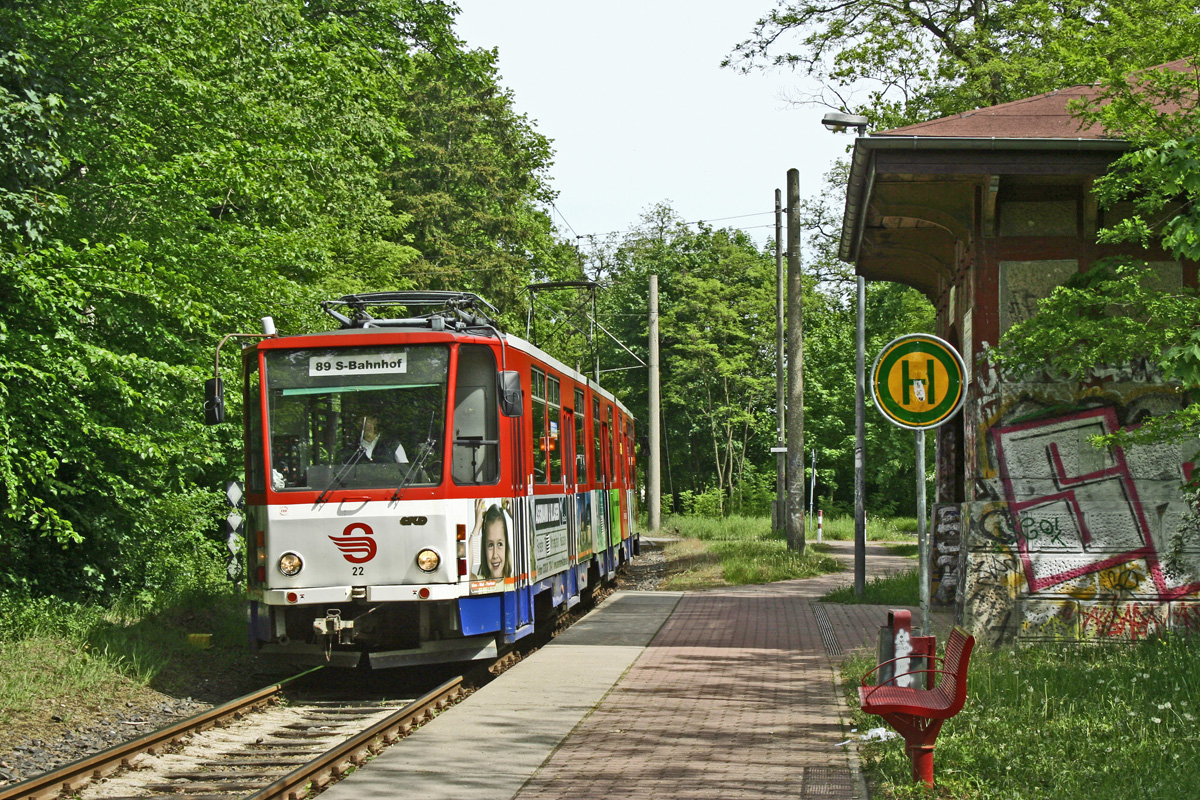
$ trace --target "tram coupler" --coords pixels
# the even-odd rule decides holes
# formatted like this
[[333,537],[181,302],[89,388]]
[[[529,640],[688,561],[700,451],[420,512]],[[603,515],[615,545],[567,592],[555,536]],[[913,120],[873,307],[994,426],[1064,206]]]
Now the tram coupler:
[[325,637],[329,643],[335,640],[337,644],[347,645],[355,642],[354,620],[343,620],[339,609],[328,609],[325,617],[319,617],[313,620],[313,630],[316,635]]

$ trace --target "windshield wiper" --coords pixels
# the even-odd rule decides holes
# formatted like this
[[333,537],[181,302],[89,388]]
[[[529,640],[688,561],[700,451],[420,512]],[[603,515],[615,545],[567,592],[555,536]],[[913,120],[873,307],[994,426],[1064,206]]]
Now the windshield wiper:
[[436,441],[431,437],[420,445],[415,460],[410,463],[401,483],[396,489],[389,502],[395,502],[402,499],[404,493],[415,477],[422,470],[425,462],[436,447]]
[[437,430],[435,413],[431,413],[427,439],[419,447],[415,460],[410,463],[400,485],[395,490],[390,502],[395,502],[402,499],[404,493],[418,472],[423,470],[423,465],[435,448],[436,444],[435,434]]
[[320,505],[328,494],[334,489],[342,485],[347,474],[367,453],[361,442],[360,443],[354,454],[349,458],[345,464],[332,478],[330,482],[321,493],[315,501],[315,505]]

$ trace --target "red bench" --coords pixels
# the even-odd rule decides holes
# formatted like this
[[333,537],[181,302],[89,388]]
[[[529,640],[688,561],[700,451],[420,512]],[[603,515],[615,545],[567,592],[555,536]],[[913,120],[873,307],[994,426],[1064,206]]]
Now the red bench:
[[864,712],[883,717],[905,739],[906,749],[912,762],[914,780],[933,787],[933,757],[934,743],[943,723],[962,709],[966,699],[968,664],[976,639],[961,628],[955,627],[947,641],[944,658],[939,659],[942,669],[920,669],[900,674],[923,674],[927,676],[925,683],[929,686],[935,674],[941,676],[936,688],[921,689],[894,685],[894,680],[878,685],[867,685],[867,679],[883,665],[901,660],[896,659],[880,664],[864,675],[859,691],[860,706]]

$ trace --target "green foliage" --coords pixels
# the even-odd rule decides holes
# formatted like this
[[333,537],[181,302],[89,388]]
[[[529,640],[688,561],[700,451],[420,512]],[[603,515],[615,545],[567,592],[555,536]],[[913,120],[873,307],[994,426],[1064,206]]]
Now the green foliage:
[[[901,739],[859,745],[874,798],[969,797],[981,800],[1057,800],[1064,797],[1127,794],[1132,786],[1139,797],[1174,800],[1192,796],[1192,777],[1200,766],[1195,720],[1200,712],[1195,699],[1200,683],[1200,638],[1167,637],[1144,640],[1128,646],[1073,645],[997,651],[975,648],[969,670],[967,703],[961,713],[946,723],[938,739],[935,760],[937,791],[932,793],[911,783],[911,764]],[[859,731],[884,724],[879,717],[861,714],[853,688],[872,663],[866,656],[845,661],[841,672]]]
[[[867,541],[883,541],[890,542],[903,539],[916,533],[917,525],[916,519],[911,517],[892,517],[872,513],[867,515],[865,535]],[[853,514],[835,514],[825,513],[822,528],[822,536],[826,540],[852,541],[855,537],[855,520]]]
[[[1200,99],[1200,66],[1189,60],[1169,68],[1146,69],[1134,72],[1112,72],[1093,101],[1079,104],[1077,114],[1088,123],[1101,126],[1111,135],[1126,139],[1134,146],[1115,161],[1108,173],[1096,181],[1095,190],[1101,205],[1112,208],[1122,201],[1130,201],[1134,210],[1100,233],[1101,242],[1131,243],[1144,248],[1154,242],[1178,259],[1200,259],[1200,211],[1196,210],[1200,192],[1200,129],[1195,118]],[[1200,34],[1188,28],[1180,38],[1187,48],[1183,54],[1195,58],[1200,40]]]
[[733,515],[723,517],[706,515],[689,514],[668,516],[663,519],[662,531],[664,536],[676,536],[704,541],[736,540],[745,538],[761,540],[776,538],[770,528],[770,519],[765,517]]
[[552,235],[552,224],[543,207],[554,199],[547,180],[552,154],[550,143],[525,116],[514,113],[512,93],[499,89],[495,51],[472,51],[452,53],[416,53],[408,70],[409,90],[399,116],[408,132],[412,158],[398,158],[385,170],[386,194],[396,210],[412,216],[403,238],[420,252],[409,273],[420,288],[457,289],[470,285],[501,309],[514,309],[508,321],[523,324],[523,293],[530,280],[578,280],[582,277],[575,253]]
[[[667,206],[656,207],[643,218],[641,225],[599,256],[605,290],[602,323],[645,361],[648,335],[646,310],[649,274],[659,275],[660,355],[665,447],[668,459],[666,489],[673,494],[692,492],[686,502],[706,513],[723,513],[746,504],[746,493],[740,487],[761,486],[761,477],[749,478],[751,465],[760,460],[774,429],[774,263],[742,232],[701,227],[693,231]],[[606,382],[630,405],[636,418],[646,419],[647,398],[644,371],[614,372]],[[615,344],[607,343],[601,353],[602,366],[629,363],[631,359]],[[715,509],[706,501],[695,500],[712,487]]]
[[1179,0],[1135,0],[1119,4],[1094,0],[1019,0],[1001,3],[962,3],[939,0],[918,4],[868,0],[830,3],[807,0],[785,0],[760,19],[747,40],[737,45],[725,63],[741,69],[788,67],[817,80],[823,87],[817,95],[799,98],[867,115],[876,128],[891,128],[998,104],[1174,59],[1189,53],[1198,25],[1193,4]]
[[[7,667],[0,672],[0,722],[11,728],[38,716],[47,716],[46,703],[50,700],[69,725],[82,707],[113,703],[137,685],[150,685],[161,691],[193,696],[198,689],[197,674],[219,679],[225,670],[244,671],[247,667],[244,601],[242,594],[225,585],[206,590],[182,590],[151,607],[120,601],[109,607],[65,601],[59,598],[22,596],[0,591],[0,656]],[[190,632],[212,634],[212,650],[203,653],[187,643]]]
[[[1128,141],[1132,145],[1094,185],[1101,206],[1119,211],[1115,222],[1099,233],[1099,241],[1137,251],[1160,248],[1176,259],[1194,261],[1200,257],[1200,134],[1195,111],[1200,103],[1200,68],[1187,61],[1173,67],[1132,72],[1113,70],[1095,99],[1075,109],[1082,119]],[[1144,358],[1166,378],[1179,381],[1188,398],[1200,385],[1200,304],[1193,288],[1162,287],[1146,260],[1104,259],[1039,303],[1039,314],[1006,332],[995,359],[1016,372],[1043,369],[1084,379],[1093,367],[1124,364]],[[1185,440],[1200,432],[1200,408],[1189,406],[1148,420],[1137,428],[1097,439],[1097,444]],[[1178,38],[1193,54],[1200,38],[1192,27],[1183,28]]]
[[[993,360],[1014,375],[1042,371],[1083,381],[1107,365],[1118,366],[1143,358],[1168,378],[1182,381],[1181,391],[1200,386],[1200,347],[1195,332],[1200,323],[1200,308],[1194,288],[1164,289],[1152,267],[1136,259],[1118,258],[1101,260],[1087,272],[1076,276],[1038,303],[1038,314],[1017,324],[1004,334],[997,349],[990,354]],[[1096,441],[1102,444],[1180,440],[1200,430],[1200,411],[1193,405],[1144,420],[1140,426]]]
[[993,355],[997,363],[1016,372],[1045,368],[1073,378],[1085,378],[1094,368],[1125,363],[1140,355],[1161,355],[1162,366],[1173,371],[1184,366],[1177,352],[1192,340],[1192,332],[1200,320],[1194,289],[1165,290],[1152,268],[1134,259],[1103,259],[1086,272],[1059,287],[1039,303],[1037,315],[1013,326],[1001,339],[999,350]]
[[[647,358],[647,298],[649,274],[658,274],[659,285],[664,457],[663,493],[673,496],[675,511],[698,515],[743,514],[768,516],[775,493],[776,458],[769,450],[776,442],[775,365],[775,259],[772,250],[757,249],[743,233],[684,225],[668,206],[657,207],[620,240],[601,247],[595,258],[604,286],[601,323],[643,359]],[[828,511],[853,507],[855,314],[852,287],[824,240],[818,239],[805,263],[803,296],[806,463],[817,448],[817,504]],[[868,497],[871,510],[889,513],[916,507],[912,436],[868,411]],[[869,286],[868,351],[872,354],[900,333],[932,330],[934,310],[918,292],[892,283]],[[647,416],[647,388],[643,370],[611,372],[604,379],[643,421]],[[633,358],[611,343],[602,350],[602,367],[629,366]]]
[[[511,110],[511,98],[496,85],[495,55],[467,50],[453,34],[454,5],[423,0],[367,0],[351,9],[325,2],[286,0],[150,0],[20,0],[0,8],[0,516],[0,590],[86,599],[125,596],[143,602],[181,585],[205,587],[220,581],[224,554],[219,538],[220,486],[241,472],[238,392],[229,393],[231,425],[213,430],[200,425],[200,391],[217,342],[226,332],[257,329],[257,319],[270,314],[284,333],[323,327],[316,302],[351,291],[412,288],[414,264],[483,261],[489,274],[442,273],[462,289],[492,289],[507,298],[535,272],[560,275],[559,263],[574,266],[536,206],[547,199],[548,143]],[[428,235],[444,219],[468,220],[448,238]],[[438,205],[420,198],[443,190]],[[239,363],[227,349],[225,365]]]

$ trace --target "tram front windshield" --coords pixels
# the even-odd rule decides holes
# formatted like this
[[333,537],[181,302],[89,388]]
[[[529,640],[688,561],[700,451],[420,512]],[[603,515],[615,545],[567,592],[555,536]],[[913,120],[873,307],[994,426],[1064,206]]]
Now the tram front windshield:
[[418,345],[269,351],[265,358],[271,456],[270,479],[275,491],[297,490],[320,491],[339,488],[389,488],[441,484],[447,395],[449,348],[441,345]]

